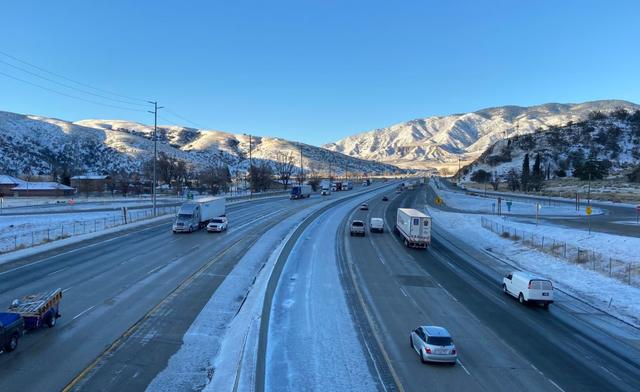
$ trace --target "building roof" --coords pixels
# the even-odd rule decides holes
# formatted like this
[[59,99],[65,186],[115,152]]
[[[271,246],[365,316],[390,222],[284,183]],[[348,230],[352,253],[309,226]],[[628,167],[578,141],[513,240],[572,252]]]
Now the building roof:
[[6,175],[0,175],[0,185],[20,184],[26,182],[26,181],[20,179],[12,176]]
[[72,180],[104,180],[108,178],[108,176],[106,175],[79,175],[71,177]]
[[11,189],[12,191],[35,190],[74,190],[76,189],[56,182],[24,182]]

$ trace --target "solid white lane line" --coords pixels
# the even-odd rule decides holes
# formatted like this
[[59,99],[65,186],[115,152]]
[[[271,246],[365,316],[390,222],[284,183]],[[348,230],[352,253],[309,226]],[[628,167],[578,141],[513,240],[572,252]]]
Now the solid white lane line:
[[70,267],[64,267],[66,268],[62,268],[58,270],[52,272],[46,275],[49,276],[50,276],[62,271],[63,271],[69,268]]
[[80,313],[71,319],[74,320],[96,307],[96,305],[93,305]]
[[601,368],[606,372],[615,378],[620,381],[622,381],[622,379],[620,378],[615,374],[611,372],[611,371],[604,367],[600,365],[600,369]]
[[65,289],[63,289],[62,292],[64,293],[71,289],[71,287]]
[[460,360],[458,357],[457,361],[459,364],[468,375],[471,376],[470,372],[467,369]]

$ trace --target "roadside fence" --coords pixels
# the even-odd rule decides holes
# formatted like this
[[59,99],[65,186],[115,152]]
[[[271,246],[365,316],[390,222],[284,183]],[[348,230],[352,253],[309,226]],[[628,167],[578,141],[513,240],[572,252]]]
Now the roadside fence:
[[[114,210],[113,215],[102,218],[92,219],[79,219],[72,221],[68,221],[57,224],[42,224],[48,226],[40,230],[17,233],[17,234],[0,237],[0,254],[31,247],[42,244],[79,235],[98,232],[114,227],[146,219],[153,218],[153,208],[146,208],[142,209],[127,209],[127,218],[125,222],[125,215]],[[226,198],[229,202],[233,202],[288,194],[290,191],[279,190],[234,196],[227,195]],[[179,205],[157,206],[157,216],[176,214],[180,206]]]
[[[46,229],[19,233],[18,234],[0,237],[0,254],[9,252],[75,236],[102,231],[114,227],[146,219],[153,217],[152,209],[142,209],[140,210],[127,210],[127,219],[125,223],[125,217],[122,213],[118,214],[115,211],[113,215],[102,218],[61,222],[60,224],[49,224]],[[171,214],[175,214],[179,207],[175,206],[166,206],[164,207],[158,207],[158,216]]]
[[499,235],[503,238],[510,239],[532,248],[562,259],[586,269],[594,271],[606,276],[616,279],[626,284],[636,287],[640,287],[640,263],[629,262],[616,259],[600,252],[585,248],[575,246],[548,236],[541,235],[493,221],[485,217],[481,217],[481,221],[482,227],[491,231]]

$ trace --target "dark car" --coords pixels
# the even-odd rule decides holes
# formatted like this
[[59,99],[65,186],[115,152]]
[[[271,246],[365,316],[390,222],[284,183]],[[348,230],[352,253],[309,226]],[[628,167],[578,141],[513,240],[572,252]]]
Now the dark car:
[[387,196],[383,196],[382,201],[388,201],[389,200]]
[[0,348],[4,349],[4,351],[9,352],[14,351],[17,347],[19,338],[22,336],[24,329],[24,321],[21,315],[17,313],[0,313]]

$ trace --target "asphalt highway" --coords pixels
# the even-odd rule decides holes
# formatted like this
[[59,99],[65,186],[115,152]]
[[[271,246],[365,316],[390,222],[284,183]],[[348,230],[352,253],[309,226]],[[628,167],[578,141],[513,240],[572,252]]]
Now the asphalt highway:
[[[182,335],[203,305],[233,265],[258,236],[280,220],[318,201],[318,195],[308,200],[292,201],[279,198],[242,203],[226,208],[230,223],[228,232],[211,234],[203,230],[189,234],[172,234],[169,220],[133,230],[100,238],[5,265],[0,270],[0,304],[9,304],[14,298],[59,287],[64,291],[61,307],[62,317],[53,329],[44,328],[29,333],[22,338],[17,351],[0,355],[0,391],[40,390],[45,391],[61,390],[133,326],[137,324],[153,329],[158,336],[145,335],[144,356],[124,351],[123,360],[108,364],[114,369],[126,362],[129,366],[124,373],[131,376],[120,390],[139,390],[163,367],[172,351],[179,347]],[[104,390],[109,384],[100,386],[87,384],[87,390]],[[158,321],[157,316],[168,312],[175,315]]]
[[[386,233],[367,233],[367,237],[349,237],[346,221],[341,252],[364,299],[360,305],[372,315],[363,328],[378,332],[364,338],[371,340],[377,337],[378,343],[368,342],[367,347],[379,347],[378,358],[384,358],[398,389],[408,391],[430,390],[543,391],[636,391],[640,389],[640,331],[603,314],[587,305],[561,293],[549,310],[521,305],[500,291],[501,277],[510,267],[496,260],[483,251],[469,247],[460,240],[449,238],[441,228],[435,226],[432,245],[428,250],[406,249],[393,232],[396,209],[400,207],[423,208],[427,200],[424,188],[419,191],[406,191],[386,203],[379,199],[370,200],[370,211],[356,211],[351,217],[368,221],[372,217],[385,217]],[[418,326],[434,324],[446,327],[452,333],[459,352],[459,363],[455,366],[423,365],[409,344],[409,333]]]

